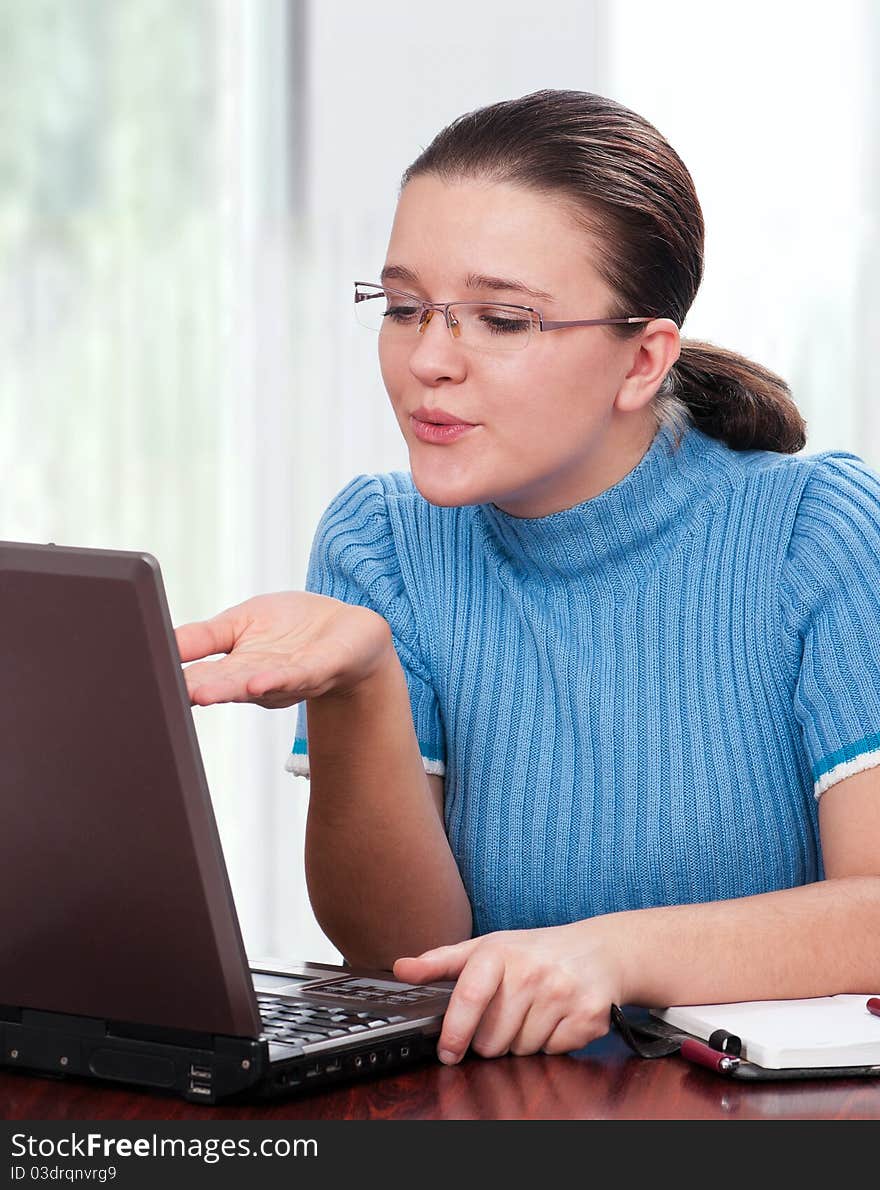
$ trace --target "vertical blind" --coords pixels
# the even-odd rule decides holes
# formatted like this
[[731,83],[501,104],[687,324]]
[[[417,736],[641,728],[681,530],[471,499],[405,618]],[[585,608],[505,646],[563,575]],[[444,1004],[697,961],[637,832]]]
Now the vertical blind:
[[[38,0],[0,6],[0,359],[0,448],[4,481],[0,495],[0,537],[153,552],[161,564],[174,623],[210,616],[258,591],[302,586],[310,531],[298,515],[303,482],[296,465],[295,426],[309,417],[295,368],[297,284],[304,280],[299,186],[301,8],[281,0],[187,0]],[[251,953],[294,948],[335,955],[310,914],[301,869],[306,799],[283,770],[296,712],[227,705],[193,711],[247,947]]]

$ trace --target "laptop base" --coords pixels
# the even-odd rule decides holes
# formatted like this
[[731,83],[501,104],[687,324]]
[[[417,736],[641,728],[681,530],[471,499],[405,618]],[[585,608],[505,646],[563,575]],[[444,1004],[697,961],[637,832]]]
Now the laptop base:
[[260,1100],[289,1096],[327,1084],[352,1081],[436,1058],[437,1025],[426,1033],[370,1039],[343,1051],[285,1057],[285,1051],[296,1052],[290,1047],[245,1038],[183,1033],[158,1040],[154,1028],[148,1034],[137,1026],[42,1011],[0,1007],[0,1052],[4,1069],[57,1078],[81,1077],[174,1093],[189,1101],[210,1104],[233,1100]]

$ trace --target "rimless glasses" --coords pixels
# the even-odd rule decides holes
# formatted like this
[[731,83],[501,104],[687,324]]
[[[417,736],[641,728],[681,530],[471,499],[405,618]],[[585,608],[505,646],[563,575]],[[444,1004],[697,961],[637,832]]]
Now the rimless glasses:
[[573,327],[644,323],[652,321],[652,317],[603,318],[571,321],[549,321],[544,319],[539,311],[531,307],[478,301],[428,302],[407,293],[371,283],[355,282],[355,303],[358,322],[367,328],[379,332],[384,339],[395,341],[408,339],[414,332],[422,334],[436,311],[441,312],[452,337],[471,347],[486,350],[519,350],[527,345],[533,333]]

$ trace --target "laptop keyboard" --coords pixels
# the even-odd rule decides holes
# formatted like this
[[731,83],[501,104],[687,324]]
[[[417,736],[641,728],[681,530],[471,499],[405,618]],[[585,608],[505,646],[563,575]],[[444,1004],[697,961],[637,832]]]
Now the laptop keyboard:
[[263,1023],[261,1039],[303,1045],[328,1039],[367,1033],[372,1029],[406,1020],[404,1015],[381,1015],[366,1011],[347,1011],[336,1005],[323,1005],[310,1000],[259,992],[256,997]]

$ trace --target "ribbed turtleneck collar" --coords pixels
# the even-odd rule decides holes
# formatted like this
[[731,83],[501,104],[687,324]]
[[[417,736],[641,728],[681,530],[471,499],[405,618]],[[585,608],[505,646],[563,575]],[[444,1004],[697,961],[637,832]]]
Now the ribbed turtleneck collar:
[[587,577],[612,578],[616,572],[643,574],[657,566],[685,530],[731,465],[731,451],[725,444],[702,433],[693,424],[687,427],[676,449],[673,427],[662,425],[637,466],[609,489],[578,505],[540,518],[517,518],[489,503],[478,508],[488,533],[512,565],[548,579]]

